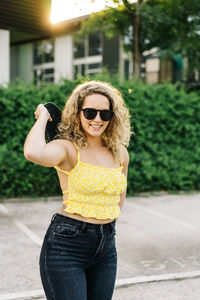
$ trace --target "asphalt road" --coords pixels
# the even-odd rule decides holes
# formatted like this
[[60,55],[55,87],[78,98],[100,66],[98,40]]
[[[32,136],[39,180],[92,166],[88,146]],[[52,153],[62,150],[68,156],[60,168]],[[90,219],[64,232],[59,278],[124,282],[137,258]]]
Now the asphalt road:
[[[127,198],[117,224],[116,244],[118,253],[118,266],[116,286],[112,300],[196,300],[200,299],[200,197],[200,193],[191,194],[144,196]],[[26,201],[18,199],[5,200],[0,206],[0,300],[10,299],[44,299],[39,273],[39,256],[42,240],[53,214],[59,210],[61,203],[61,197],[49,198],[45,202],[41,199],[37,201]]]

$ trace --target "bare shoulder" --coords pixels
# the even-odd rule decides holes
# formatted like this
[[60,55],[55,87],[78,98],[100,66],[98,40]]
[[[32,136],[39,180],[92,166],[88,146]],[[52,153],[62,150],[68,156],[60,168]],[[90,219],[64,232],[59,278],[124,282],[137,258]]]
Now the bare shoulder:
[[70,152],[71,147],[73,147],[73,143],[71,141],[64,139],[56,139],[51,141],[47,144],[50,145],[56,145],[63,148],[65,151]]
[[76,163],[77,157],[77,151],[72,141],[64,139],[57,139],[52,141],[49,143],[54,143],[54,145],[59,145],[57,146],[62,147],[66,154],[65,159],[60,162],[57,166],[64,166],[66,163],[67,160],[69,164],[74,164],[75,161]]
[[126,166],[128,165],[129,161],[129,154],[126,148],[127,147],[122,146],[121,151],[122,151],[123,165]]

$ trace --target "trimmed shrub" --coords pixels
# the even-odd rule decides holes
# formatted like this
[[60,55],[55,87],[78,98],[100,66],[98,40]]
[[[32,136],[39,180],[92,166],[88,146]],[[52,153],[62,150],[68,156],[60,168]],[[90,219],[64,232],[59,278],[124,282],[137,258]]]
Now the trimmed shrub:
[[[130,156],[128,179],[128,196],[140,192],[165,190],[166,191],[188,191],[200,189],[199,177],[200,173],[200,125],[198,121],[200,117],[200,104],[197,92],[186,93],[183,88],[179,89],[175,86],[169,83],[153,85],[145,84],[141,82],[125,81],[122,85],[115,80],[110,82],[121,91],[131,114],[132,127],[134,132],[128,149]],[[62,109],[66,100],[76,85],[84,80],[80,78],[75,81],[64,80],[61,85],[56,85],[36,87],[32,85],[26,85],[22,83],[12,84],[6,89],[0,87],[0,133],[0,178],[1,198],[18,197],[25,197],[50,196],[61,194],[59,181],[53,168],[46,168],[27,161],[24,157],[23,146],[27,135],[35,121],[34,112],[38,104],[50,101],[54,102]],[[104,80],[106,79],[100,74],[97,79]]]
[[[199,155],[200,151],[200,125],[198,121],[200,118],[200,104],[197,92],[188,94],[183,89],[177,90],[176,86],[168,83],[155,85],[136,84],[132,87],[131,82],[127,82],[120,88],[123,94],[133,118],[133,126],[135,134],[132,138],[129,149],[130,155],[130,164],[128,181],[129,193],[131,195],[136,192],[147,191],[161,191],[159,190],[173,191],[182,190],[187,191],[200,189],[200,185],[198,181],[200,166],[199,168],[200,159]],[[127,89],[132,89],[130,95]]]

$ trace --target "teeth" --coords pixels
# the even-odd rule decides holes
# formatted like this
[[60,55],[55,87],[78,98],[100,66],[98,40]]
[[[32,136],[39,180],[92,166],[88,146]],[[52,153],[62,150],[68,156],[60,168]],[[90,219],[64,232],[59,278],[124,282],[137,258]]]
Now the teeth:
[[100,128],[102,126],[100,125],[93,125],[91,124],[89,125],[95,128]]

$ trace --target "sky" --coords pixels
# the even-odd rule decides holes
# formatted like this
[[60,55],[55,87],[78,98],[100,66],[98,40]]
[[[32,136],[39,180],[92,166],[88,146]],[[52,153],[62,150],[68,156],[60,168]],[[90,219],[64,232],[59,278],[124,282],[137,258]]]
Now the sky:
[[105,9],[105,4],[108,4],[113,6],[113,1],[107,0],[52,0],[51,5],[51,15],[50,20],[51,18],[51,23],[57,23],[64,20],[70,19],[84,15],[85,15]]

